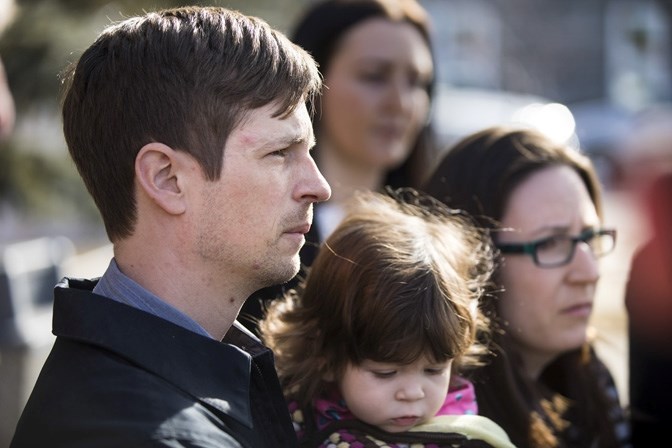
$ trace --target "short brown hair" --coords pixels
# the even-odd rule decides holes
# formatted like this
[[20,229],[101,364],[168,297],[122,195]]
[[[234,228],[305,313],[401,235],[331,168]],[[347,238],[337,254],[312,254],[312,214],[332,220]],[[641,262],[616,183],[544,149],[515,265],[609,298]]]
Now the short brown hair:
[[107,28],[67,71],[63,107],[64,132],[70,153],[89,191],[101,212],[109,238],[113,241],[132,234],[136,216],[134,189],[134,164],[137,153],[146,143],[159,142],[192,155],[198,162],[208,180],[217,180],[220,174],[224,147],[232,129],[238,125],[248,111],[273,103],[278,105],[276,116],[288,114],[303,101],[309,101],[321,90],[321,78],[312,57],[262,20],[220,7],[184,7],[148,13],[143,16],[128,19]]

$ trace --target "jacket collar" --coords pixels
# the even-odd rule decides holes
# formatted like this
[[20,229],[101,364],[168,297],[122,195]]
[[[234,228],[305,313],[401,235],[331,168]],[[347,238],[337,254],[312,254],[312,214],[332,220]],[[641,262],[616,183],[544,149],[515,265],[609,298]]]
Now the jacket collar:
[[148,313],[92,293],[96,280],[65,279],[55,287],[53,332],[56,336],[94,345],[110,351],[146,370],[164,379],[198,400],[235,419],[249,427],[253,427],[250,400],[250,381],[252,358],[265,355],[268,350],[249,334],[244,334],[238,327],[232,327],[225,340],[245,341],[245,346],[249,353],[238,346],[220,342],[200,335]]

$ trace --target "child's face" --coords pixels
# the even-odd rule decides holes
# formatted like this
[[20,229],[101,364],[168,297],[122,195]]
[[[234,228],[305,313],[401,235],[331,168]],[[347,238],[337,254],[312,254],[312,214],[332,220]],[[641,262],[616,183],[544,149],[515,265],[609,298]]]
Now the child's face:
[[347,406],[354,416],[367,423],[378,427],[389,432],[402,432],[427,421],[434,417],[444,403],[448,390],[452,360],[440,363],[432,362],[423,356],[413,363],[408,365],[375,362],[368,360],[357,366],[349,364],[340,382],[340,390]]

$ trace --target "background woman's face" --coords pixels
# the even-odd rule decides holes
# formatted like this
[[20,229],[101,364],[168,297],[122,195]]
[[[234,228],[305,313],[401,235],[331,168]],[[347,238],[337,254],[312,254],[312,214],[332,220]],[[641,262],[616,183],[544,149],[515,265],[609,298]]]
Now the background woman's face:
[[326,87],[323,96],[318,146],[339,152],[339,156],[349,159],[351,163],[388,169],[400,165],[407,157],[428,116],[430,103],[427,87],[433,76],[433,64],[430,51],[419,31],[407,23],[397,23],[381,18],[373,18],[356,25],[344,35],[331,60],[325,78]]
[[[535,265],[531,255],[506,255],[501,270],[501,277],[505,290],[499,305],[500,316],[508,323],[507,331],[522,352],[526,368],[536,375],[545,364],[562,352],[579,347],[585,340],[599,273],[597,260],[586,243],[579,243],[570,262],[566,265],[552,268],[541,268]],[[579,175],[572,169],[566,166],[556,166],[543,169],[535,173],[514,189],[509,199],[502,221],[503,226],[512,230],[501,235],[500,242],[521,243],[556,235],[578,235],[583,229],[600,227],[600,220],[587,190]]]

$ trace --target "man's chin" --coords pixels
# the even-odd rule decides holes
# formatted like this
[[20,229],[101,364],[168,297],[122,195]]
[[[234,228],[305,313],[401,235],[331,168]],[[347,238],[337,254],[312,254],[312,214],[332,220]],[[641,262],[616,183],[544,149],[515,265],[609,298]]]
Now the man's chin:
[[265,287],[267,287],[284,284],[291,280],[299,273],[300,263],[298,255],[291,261],[292,262],[285,265],[285,269],[278,269],[268,275]]

